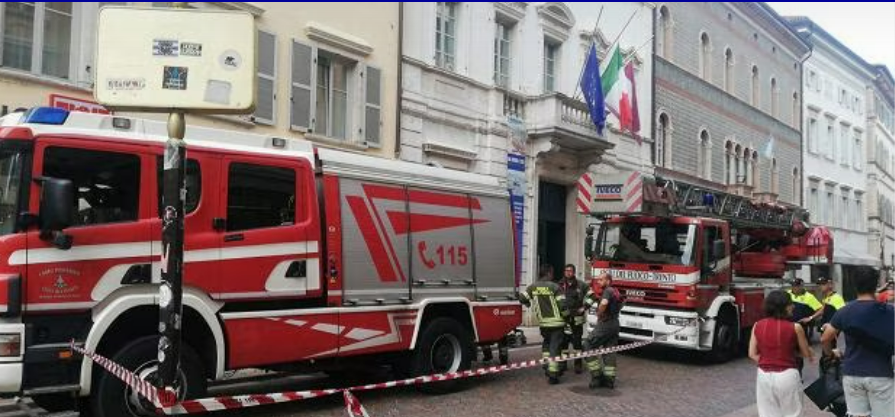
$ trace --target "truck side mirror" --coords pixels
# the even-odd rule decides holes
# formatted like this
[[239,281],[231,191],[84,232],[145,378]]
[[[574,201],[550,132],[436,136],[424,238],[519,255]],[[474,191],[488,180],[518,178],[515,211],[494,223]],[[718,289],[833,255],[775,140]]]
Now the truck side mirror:
[[712,256],[714,263],[721,259],[725,257],[725,245],[723,240],[719,239],[713,242],[712,251]]
[[73,222],[74,215],[73,211],[74,193],[74,188],[71,180],[55,178],[45,177],[38,180],[42,183],[39,215],[41,232],[45,233],[52,232],[60,232],[70,226]]
[[592,259],[594,250],[593,249],[594,240],[593,233],[594,231],[592,226],[588,226],[586,230],[586,235],[584,243],[584,250],[585,258],[589,260]]

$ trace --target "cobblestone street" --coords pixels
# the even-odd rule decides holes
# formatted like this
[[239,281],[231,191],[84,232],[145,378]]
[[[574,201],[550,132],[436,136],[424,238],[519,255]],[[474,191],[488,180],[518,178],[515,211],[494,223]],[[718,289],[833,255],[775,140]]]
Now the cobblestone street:
[[[624,354],[619,357],[620,379],[614,392],[604,389],[593,391],[588,388],[588,376],[567,373],[558,386],[548,386],[540,369],[527,369],[478,378],[468,383],[464,391],[450,395],[428,396],[410,388],[403,388],[356,394],[372,417],[425,416],[479,416],[497,417],[576,416],[660,417],[671,416],[738,417],[757,416],[754,407],[755,366],[745,357],[720,365],[707,364],[691,352],[647,347],[635,353]],[[326,416],[345,416],[341,396],[301,403],[286,404],[221,415],[321,417]],[[532,345],[512,351],[511,358],[514,362],[539,357],[539,348]],[[806,400],[805,417],[819,417],[832,415],[817,410],[815,406]],[[816,369],[806,370],[805,381],[814,381]]]
[[[745,356],[724,364],[707,364],[698,354],[659,347],[646,347],[619,356],[620,377],[615,390],[589,390],[587,374],[577,375],[569,371],[557,386],[548,385],[540,369],[525,369],[476,378],[466,382],[462,391],[453,394],[437,396],[423,394],[412,388],[397,388],[355,394],[372,417],[461,416],[513,417],[566,416],[664,417],[668,416],[707,417],[757,417],[754,405],[755,366]],[[344,417],[345,413],[341,395],[327,398],[213,414],[220,417],[253,416],[286,417]],[[312,376],[269,378],[261,377],[243,382],[233,382],[214,389],[212,395],[276,392],[338,386],[340,381]],[[536,331],[529,331],[529,345],[511,350],[511,361],[519,361],[539,358],[539,338]],[[23,405],[0,404],[0,417],[41,416],[45,414],[33,410],[34,405],[27,400]],[[823,417],[833,415],[819,411],[806,398],[805,417]],[[808,365],[804,380],[808,383],[816,378],[816,367]]]

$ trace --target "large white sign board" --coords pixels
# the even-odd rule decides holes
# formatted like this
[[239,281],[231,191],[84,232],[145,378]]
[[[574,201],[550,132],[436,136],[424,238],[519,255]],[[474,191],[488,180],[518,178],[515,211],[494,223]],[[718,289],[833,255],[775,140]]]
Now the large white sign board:
[[249,113],[253,111],[256,80],[256,35],[253,16],[245,12],[217,11],[186,9],[156,9],[117,7],[105,7],[100,10],[96,52],[95,98],[98,102],[113,109],[158,112],[168,112],[174,109],[190,112],[219,113]]

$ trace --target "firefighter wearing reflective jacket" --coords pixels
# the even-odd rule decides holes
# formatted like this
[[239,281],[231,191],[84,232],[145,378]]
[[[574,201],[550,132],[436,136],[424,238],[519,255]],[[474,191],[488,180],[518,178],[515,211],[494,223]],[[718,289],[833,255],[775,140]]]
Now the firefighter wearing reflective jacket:
[[[589,335],[584,345],[585,350],[614,347],[618,345],[620,327],[618,318],[622,301],[619,293],[612,285],[612,276],[607,273],[603,273],[596,277],[597,289],[590,288],[584,301],[587,308],[596,307],[597,324]],[[593,356],[586,359],[587,367],[591,374],[590,388],[605,387],[614,388],[617,374],[616,361],[616,354],[612,353],[599,356]]]
[[[554,358],[559,356],[564,336],[564,330],[568,313],[565,298],[561,291],[559,286],[554,280],[553,267],[549,265],[541,265],[539,272],[539,280],[528,287],[521,295],[521,303],[531,308],[537,319],[543,339],[542,348],[542,358]],[[546,373],[550,384],[555,384],[559,382],[559,364],[552,360],[547,363]]]
[[[588,291],[587,285],[576,277],[576,267],[572,264],[567,264],[564,268],[563,278],[560,282],[560,288],[565,297],[569,312],[569,315],[566,320],[565,335],[563,343],[563,354],[567,355],[578,353],[583,349],[582,338],[586,311],[584,307],[584,300]],[[577,375],[583,372],[583,360],[579,358],[574,360],[574,370]],[[567,362],[560,363],[561,369],[565,369]]]

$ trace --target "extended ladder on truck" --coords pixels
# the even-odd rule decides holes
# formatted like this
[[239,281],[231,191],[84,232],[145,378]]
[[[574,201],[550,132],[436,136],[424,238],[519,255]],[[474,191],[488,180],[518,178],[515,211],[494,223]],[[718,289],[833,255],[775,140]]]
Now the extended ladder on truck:
[[[686,216],[716,218],[728,221],[734,228],[745,229],[790,229],[796,221],[808,222],[808,212],[802,208],[758,201],[752,198],[672,179],[667,179],[635,172],[623,178],[615,174],[617,184],[603,185],[596,185],[596,174],[586,173],[579,181],[578,211],[598,217],[605,217],[609,215]],[[605,184],[607,179],[612,182],[613,174],[599,179]]]

